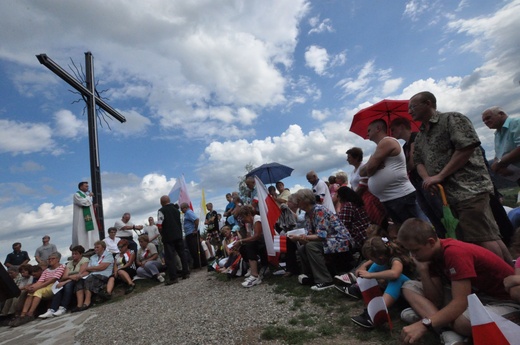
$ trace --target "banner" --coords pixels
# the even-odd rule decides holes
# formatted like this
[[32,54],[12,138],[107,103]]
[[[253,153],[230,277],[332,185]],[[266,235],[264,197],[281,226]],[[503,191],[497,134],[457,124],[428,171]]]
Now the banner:
[[274,226],[281,214],[281,210],[271,195],[269,195],[265,186],[259,178],[255,176],[256,187],[258,198],[258,204],[262,226],[262,230],[268,255],[270,257],[276,257],[276,252],[274,248],[274,236],[277,235],[274,229]]
[[201,194],[201,199],[200,212],[199,219],[205,221],[199,221],[199,230],[204,230],[206,226],[205,223],[206,215],[208,212],[206,206],[205,194],[204,189],[202,189]]
[[177,179],[169,194],[170,200],[173,203],[178,203],[179,205],[184,202],[188,204],[191,210],[193,210],[193,208],[190,197],[189,198],[187,187],[184,179],[184,175],[180,175],[182,176],[178,179]]

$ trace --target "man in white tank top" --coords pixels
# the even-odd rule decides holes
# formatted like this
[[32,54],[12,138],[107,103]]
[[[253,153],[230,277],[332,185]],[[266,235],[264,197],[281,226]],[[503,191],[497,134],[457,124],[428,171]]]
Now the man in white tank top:
[[409,180],[407,173],[405,156],[400,144],[396,139],[387,135],[387,125],[384,120],[379,119],[372,122],[368,127],[368,139],[377,144],[376,150],[365,165],[360,170],[360,176],[369,176],[368,183],[368,187],[371,193],[378,197],[385,207],[387,212],[394,222],[403,223],[406,219],[418,217],[418,212],[415,194],[415,189]]

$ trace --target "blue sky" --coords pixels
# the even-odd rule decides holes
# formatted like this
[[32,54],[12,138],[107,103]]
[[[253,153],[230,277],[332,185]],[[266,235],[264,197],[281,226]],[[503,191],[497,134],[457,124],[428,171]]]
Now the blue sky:
[[294,167],[293,175],[284,182],[293,191],[306,186],[305,173],[314,169],[323,178],[339,170],[352,171],[345,161],[345,151],[352,146],[362,146],[367,158],[376,145],[348,132],[353,115],[359,110],[384,98],[407,99],[418,91],[430,90],[437,96],[439,111],[460,111],[471,118],[491,159],[493,134],[480,120],[482,110],[492,105],[502,106],[511,116],[520,114],[518,95],[520,91],[520,1],[425,1],[350,1],[260,0],[256,1],[160,0],[141,2],[116,0],[83,2],[10,0],[0,2],[1,36],[0,57],[0,132],[0,177],[0,256],[2,260],[17,240],[32,255],[46,233],[62,252],[66,252],[71,240],[72,197],[79,181],[90,179],[86,116],[78,96],[70,92],[70,87],[37,61],[35,55],[44,53],[70,72],[71,58],[77,66],[84,66],[84,51],[93,52],[98,91],[128,120],[123,125],[113,120],[98,129],[106,228],[125,212],[132,213],[134,223],[143,224],[149,215],[155,216],[160,195],[166,194],[183,173],[194,205],[199,205],[202,187],[219,212],[225,205],[224,193],[237,190],[238,179],[248,162],[255,166],[274,161]]

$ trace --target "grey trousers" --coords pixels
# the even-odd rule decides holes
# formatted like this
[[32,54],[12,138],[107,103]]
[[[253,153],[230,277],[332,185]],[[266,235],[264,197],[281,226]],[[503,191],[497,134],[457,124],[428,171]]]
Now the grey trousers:
[[325,259],[323,247],[323,243],[320,241],[312,241],[298,247],[298,249],[301,259],[302,266],[302,271],[306,274],[313,277],[315,283],[327,283],[332,282],[332,277],[328,270],[325,263]]

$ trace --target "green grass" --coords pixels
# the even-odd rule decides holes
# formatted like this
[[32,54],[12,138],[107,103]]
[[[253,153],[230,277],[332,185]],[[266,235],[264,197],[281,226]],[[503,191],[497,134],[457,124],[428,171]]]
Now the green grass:
[[[396,345],[401,344],[400,333],[405,324],[399,319],[400,312],[405,306],[397,306],[389,310],[393,325],[392,330],[386,325],[373,330],[367,330],[357,326],[351,321],[351,317],[359,314],[365,306],[362,301],[353,300],[342,294],[335,289],[330,289],[318,292],[311,290],[309,286],[302,286],[293,278],[270,277],[266,282],[271,285],[276,293],[292,298],[292,305],[289,309],[294,312],[293,317],[288,320],[286,326],[266,326],[262,334],[262,339],[271,340],[280,340],[287,344],[304,344],[317,338],[324,344],[328,342],[341,343],[343,338],[353,341],[376,343],[388,345]],[[429,334],[420,341],[424,345],[431,345],[440,343],[437,335]],[[309,314],[304,308],[307,303],[313,304],[315,312]]]
[[267,326],[263,331],[261,335],[261,339],[268,340],[282,340],[288,344],[303,344],[308,341],[315,338],[317,335],[306,330],[297,330],[285,327],[277,326]]

